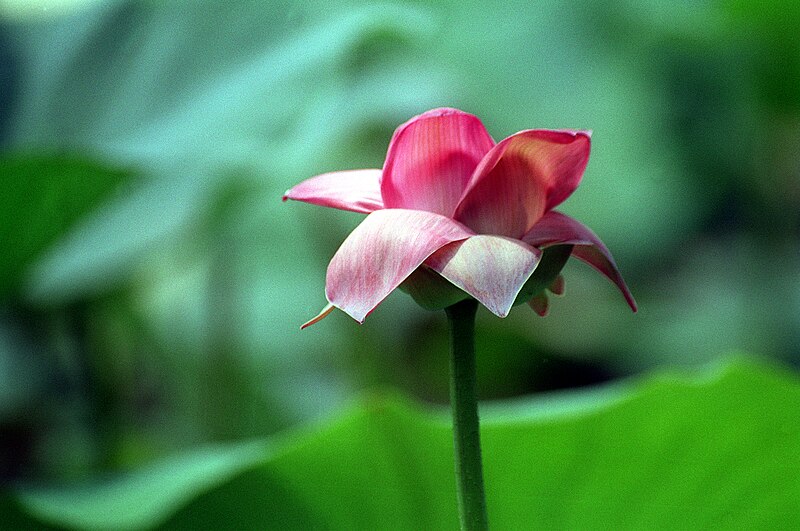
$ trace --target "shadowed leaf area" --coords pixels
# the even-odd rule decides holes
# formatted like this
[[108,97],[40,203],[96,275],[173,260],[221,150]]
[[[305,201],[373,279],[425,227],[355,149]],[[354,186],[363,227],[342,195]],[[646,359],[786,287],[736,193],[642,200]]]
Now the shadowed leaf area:
[[[664,373],[570,394],[543,395],[537,399],[487,404],[482,414],[489,519],[495,529],[543,528],[548,529],[745,528],[750,529],[793,528],[800,524],[800,455],[797,451],[800,427],[795,421],[800,402],[800,383],[794,375],[772,366],[736,361],[692,376]],[[53,488],[19,487],[3,500],[6,515],[22,525],[44,524],[85,529],[162,527],[170,529],[225,528],[250,529],[377,529],[455,529],[457,525],[449,422],[444,412],[425,409],[395,395],[366,397],[338,418],[319,427],[255,442],[207,448],[171,457],[129,475],[77,487]]]

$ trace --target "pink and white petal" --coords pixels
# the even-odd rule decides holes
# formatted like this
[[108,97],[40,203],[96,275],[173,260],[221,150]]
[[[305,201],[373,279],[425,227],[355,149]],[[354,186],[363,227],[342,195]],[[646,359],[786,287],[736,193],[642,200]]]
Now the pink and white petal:
[[386,208],[404,208],[428,211],[451,217],[474,170],[482,158],[495,143],[477,116],[454,109],[443,108],[432,110],[415,117],[398,127],[389,145],[381,185],[381,194]]
[[544,247],[561,244],[574,245],[572,255],[589,264],[608,278],[616,285],[633,311],[637,312],[637,306],[635,301],[619,271],[611,253],[595,233],[590,229],[576,220],[559,212],[550,211],[521,239],[534,247]]
[[500,236],[478,235],[465,240],[452,243],[443,247],[426,260],[426,264],[452,283],[471,295],[485,306],[493,313],[501,318],[507,315],[522,287],[536,268],[541,258],[541,251],[517,240]]
[[327,270],[326,295],[329,302],[360,322],[431,254],[446,244],[467,238],[474,234],[464,226],[449,218],[428,212],[400,209],[385,209],[373,212],[347,237],[332,259]]
[[483,159],[473,174],[453,217],[479,233],[504,235],[517,239],[527,232],[544,214],[567,198],[579,184],[588,161],[590,150],[590,133],[581,131],[526,130],[515,134],[498,143]]
[[287,190],[283,197],[284,201],[290,199],[322,206],[363,213],[369,213],[383,208],[383,203],[380,192],[381,169],[363,169],[326,173],[310,178]]

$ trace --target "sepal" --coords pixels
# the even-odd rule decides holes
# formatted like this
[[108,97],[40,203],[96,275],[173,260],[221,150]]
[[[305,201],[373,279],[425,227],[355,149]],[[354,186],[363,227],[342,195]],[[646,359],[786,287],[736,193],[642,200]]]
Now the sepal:
[[529,301],[535,296],[554,284],[571,255],[573,249],[573,245],[554,245],[543,250],[541,259],[536,269],[528,280],[523,286],[514,303],[515,306]]
[[429,267],[423,264],[412,273],[398,288],[407,293],[424,309],[433,311],[440,310],[470,297],[468,294],[445,279],[438,273]]

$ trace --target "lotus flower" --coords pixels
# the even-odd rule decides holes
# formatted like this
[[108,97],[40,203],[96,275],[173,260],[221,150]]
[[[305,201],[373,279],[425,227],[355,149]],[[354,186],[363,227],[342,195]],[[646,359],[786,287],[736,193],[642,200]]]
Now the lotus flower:
[[472,296],[498,317],[505,317],[521,295],[540,314],[546,313],[547,303],[540,285],[530,294],[523,289],[540,266],[544,269],[543,253],[550,248],[568,250],[547,278],[551,291],[558,293],[564,289],[559,272],[570,253],[608,277],[619,289],[634,312],[637,306],[608,249],[590,229],[568,216],[553,210],[578,187],[590,154],[590,131],[526,129],[495,144],[478,117],[452,108],[438,108],[415,117],[398,127],[390,142],[383,168],[332,172],[313,177],[288,190],[282,198],[368,214],[364,221],[348,236],[329,263],[326,281],[327,307],[304,326],[315,323],[337,307],[360,323],[404,280],[417,300],[435,307],[437,299],[451,303]]

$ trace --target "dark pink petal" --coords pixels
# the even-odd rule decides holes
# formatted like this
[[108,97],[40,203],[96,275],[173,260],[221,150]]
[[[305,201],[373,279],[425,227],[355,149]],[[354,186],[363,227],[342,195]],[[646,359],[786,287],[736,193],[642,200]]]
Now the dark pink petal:
[[307,179],[287,191],[283,196],[283,200],[291,199],[328,207],[363,213],[369,213],[383,208],[383,203],[380,192],[380,184],[381,170],[373,169],[363,169],[328,173]]
[[499,236],[480,235],[446,245],[424,262],[452,283],[471,295],[499,317],[506,317],[522,287],[538,265],[541,255],[540,251],[518,240]]
[[492,148],[494,142],[479,119],[473,115],[454,109],[443,108],[432,110],[413,118],[397,129],[390,143],[383,171],[381,191],[385,208],[405,208],[432,212],[451,217],[470,177],[483,156]]
[[468,184],[463,198],[456,209],[454,217],[477,232],[483,234],[495,234],[518,238],[527,232],[544,214],[567,198],[579,184],[589,158],[590,146],[590,135],[586,132],[539,130],[530,130],[517,133],[501,141],[484,157]]
[[551,211],[544,215],[540,221],[521,239],[534,247],[546,247],[551,245],[564,244],[574,245],[573,255],[592,266],[612,281],[619,289],[633,311],[637,312],[637,305],[618,269],[610,252],[600,239],[587,227],[576,220],[559,212]]
[[373,212],[348,236],[330,262],[327,273],[326,290],[327,300],[360,322],[431,254],[446,244],[467,238],[473,235],[467,228],[450,218],[429,212],[400,209],[386,209]]

